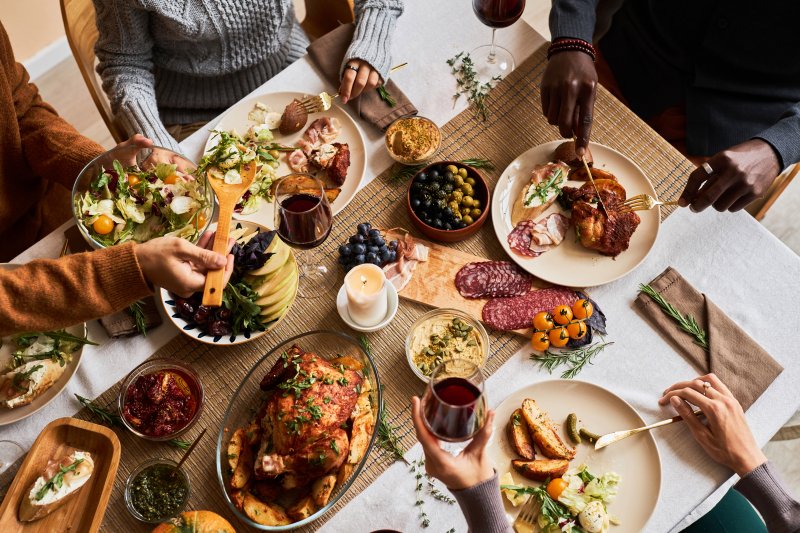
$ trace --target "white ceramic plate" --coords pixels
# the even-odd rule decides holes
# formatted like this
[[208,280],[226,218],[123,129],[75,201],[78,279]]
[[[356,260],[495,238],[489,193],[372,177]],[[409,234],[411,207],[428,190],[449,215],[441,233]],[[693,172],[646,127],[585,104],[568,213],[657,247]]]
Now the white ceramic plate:
[[[313,121],[324,116],[336,117],[341,125],[341,131],[335,142],[349,143],[350,152],[350,165],[345,182],[341,187],[341,193],[331,205],[332,211],[334,215],[344,209],[357,193],[366,169],[366,157],[365,142],[359,128],[347,112],[334,104],[328,112],[310,114],[307,125],[298,132],[287,136],[281,135],[277,130],[273,130],[275,142],[291,145],[302,137],[308,125]],[[235,130],[243,135],[254,123],[246,117],[257,102],[261,102],[276,112],[282,113],[286,105],[296,98],[303,99],[309,95],[298,92],[279,92],[263,95],[250,96],[231,107],[214,127],[215,130]],[[235,218],[255,222],[270,227],[274,227],[274,207],[272,203],[263,202],[261,207],[256,213],[245,215],[234,214]],[[281,156],[281,164],[276,170],[278,176],[283,176],[292,172]],[[217,144],[211,133],[204,149],[204,153]]]
[[[564,141],[553,141],[532,148],[517,157],[503,172],[494,190],[492,202],[492,216],[495,232],[503,248],[513,261],[533,275],[548,282],[565,286],[582,288],[606,284],[631,272],[644,260],[656,241],[660,224],[660,208],[638,212],[641,222],[631,238],[630,247],[615,258],[602,255],[575,242],[574,228],[569,229],[563,242],[558,246],[535,258],[521,256],[511,250],[507,238],[514,227],[511,222],[511,208],[524,187],[530,181],[530,172],[534,166],[551,161],[554,149]],[[657,198],[654,188],[639,167],[624,155],[604,145],[590,143],[595,166],[613,173],[626,191],[628,197],[645,193]],[[541,218],[562,210],[556,202],[542,214]],[[569,181],[570,186],[580,186],[585,182]]]
[[[577,413],[580,426],[599,434],[644,426],[643,420],[629,404],[608,390],[587,382],[571,380],[549,380],[530,385],[511,394],[496,409],[495,428],[487,450],[495,464],[499,475],[511,471],[515,484],[533,486],[539,483],[525,478],[511,468],[511,459],[519,459],[508,440],[506,428],[512,414],[526,398],[533,398],[560,429],[562,439],[571,444],[563,428],[565,420],[570,413]],[[610,533],[646,532],[646,525],[658,502],[661,482],[661,460],[655,441],[650,433],[643,433],[598,451],[585,442],[577,447],[577,455],[569,465],[576,467],[584,463],[595,476],[612,470],[621,476],[618,495],[608,508],[610,513],[621,520],[621,524],[611,528]],[[514,507],[503,497],[507,517],[512,523],[521,508]],[[545,457],[536,449],[537,458]]]
[[[67,364],[64,372],[57,382],[26,406],[9,409],[0,406],[0,426],[13,423],[32,415],[43,408],[61,393],[79,367],[83,350],[83,345],[72,355],[71,362]],[[0,349],[0,372],[5,372],[12,358],[11,354],[14,349],[14,344],[11,337],[3,337]],[[76,325],[65,328],[68,333],[81,337],[86,337],[87,329],[85,323]],[[0,269],[13,270],[21,265],[7,264],[0,263]]]
[[[219,337],[215,337],[201,331],[196,324],[188,322],[177,313],[174,307],[174,296],[165,289],[160,287],[159,293],[161,303],[168,318],[182,333],[203,343],[213,345],[232,345],[243,344],[254,340],[264,335],[276,327],[290,311],[297,297],[297,287],[285,312],[276,320],[268,325],[265,331],[249,333],[241,333],[235,337],[231,335]],[[231,231],[241,226],[247,228],[251,232],[257,229],[270,232],[270,228],[256,223],[243,220],[233,220],[231,224]],[[290,260],[297,262],[292,248],[290,248]],[[216,231],[216,222],[210,226],[208,232]]]

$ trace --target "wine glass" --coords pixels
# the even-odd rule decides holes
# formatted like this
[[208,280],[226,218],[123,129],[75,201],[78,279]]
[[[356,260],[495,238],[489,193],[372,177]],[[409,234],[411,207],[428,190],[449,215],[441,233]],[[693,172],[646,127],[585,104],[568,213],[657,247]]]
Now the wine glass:
[[449,442],[461,442],[471,439],[484,425],[486,418],[486,397],[484,393],[484,378],[479,366],[467,360],[455,358],[443,361],[431,374],[427,389],[422,401],[423,418],[427,427],[438,439]]
[[490,45],[484,45],[474,49],[471,55],[473,59],[475,71],[480,82],[487,83],[494,79],[501,78],[510,73],[515,67],[513,55],[506,49],[495,44],[495,36],[497,28],[503,28],[511,25],[519,19],[525,9],[525,0],[472,0],[473,10],[478,18],[483,24],[492,28],[492,40]]
[[278,182],[275,192],[275,227],[280,238],[295,249],[300,273],[298,296],[305,298],[314,298],[322,296],[333,287],[335,280],[328,267],[316,261],[305,261],[302,252],[319,246],[327,239],[332,227],[333,215],[322,182],[311,174],[295,173],[284,177]]
[[0,474],[1,474],[14,464],[15,461],[24,454],[26,450],[17,442],[8,440],[0,440]]

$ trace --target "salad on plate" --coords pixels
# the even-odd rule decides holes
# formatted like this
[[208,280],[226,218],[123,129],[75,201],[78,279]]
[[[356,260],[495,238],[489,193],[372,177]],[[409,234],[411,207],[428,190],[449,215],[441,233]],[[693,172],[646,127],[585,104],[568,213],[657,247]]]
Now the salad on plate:
[[104,246],[110,246],[130,241],[143,242],[162,236],[180,237],[195,242],[208,221],[211,204],[206,191],[206,181],[179,170],[175,164],[159,163],[149,170],[143,170],[136,166],[124,167],[118,160],[114,160],[111,168],[104,168],[90,184],[88,190],[75,198],[77,218],[91,237]]

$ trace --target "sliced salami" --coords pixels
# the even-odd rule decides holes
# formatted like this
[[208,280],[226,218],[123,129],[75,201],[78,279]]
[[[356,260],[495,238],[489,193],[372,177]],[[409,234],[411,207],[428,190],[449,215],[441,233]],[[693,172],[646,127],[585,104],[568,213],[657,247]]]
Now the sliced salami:
[[524,220],[519,222],[512,232],[508,235],[507,240],[509,245],[512,250],[520,255],[531,257],[536,257],[543,252],[537,252],[531,249],[532,235],[532,231],[535,224],[532,220]]
[[460,269],[455,278],[455,284],[461,295],[466,298],[488,298],[521,296],[531,290],[532,276],[513,263],[505,261],[470,262]]
[[556,287],[531,291],[522,296],[510,298],[498,298],[490,299],[484,306],[482,312],[482,320],[491,327],[498,330],[507,330],[526,329],[531,327],[533,317],[538,313],[544,311],[550,311],[558,305],[567,305],[572,306],[580,297],[575,291],[561,287]]

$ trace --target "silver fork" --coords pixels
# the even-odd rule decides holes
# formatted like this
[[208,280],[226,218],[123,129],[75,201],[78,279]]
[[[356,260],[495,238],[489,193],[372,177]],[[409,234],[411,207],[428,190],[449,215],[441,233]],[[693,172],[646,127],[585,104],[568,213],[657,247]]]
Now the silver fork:
[[678,205],[678,200],[663,202],[654,198],[647,194],[641,194],[627,199],[622,205],[621,212],[634,211],[650,210],[657,206],[665,205],[664,206]]
[[[300,104],[308,114],[327,111],[331,108],[334,99],[338,97],[340,94],[331,95],[324,91],[318,95],[310,96],[300,101]],[[406,62],[392,67],[389,72],[392,73],[405,67],[408,63]]]
[[513,523],[513,528],[516,533],[533,533],[538,531],[537,517],[541,506],[539,499],[531,495],[525,504],[521,508],[519,513]]

